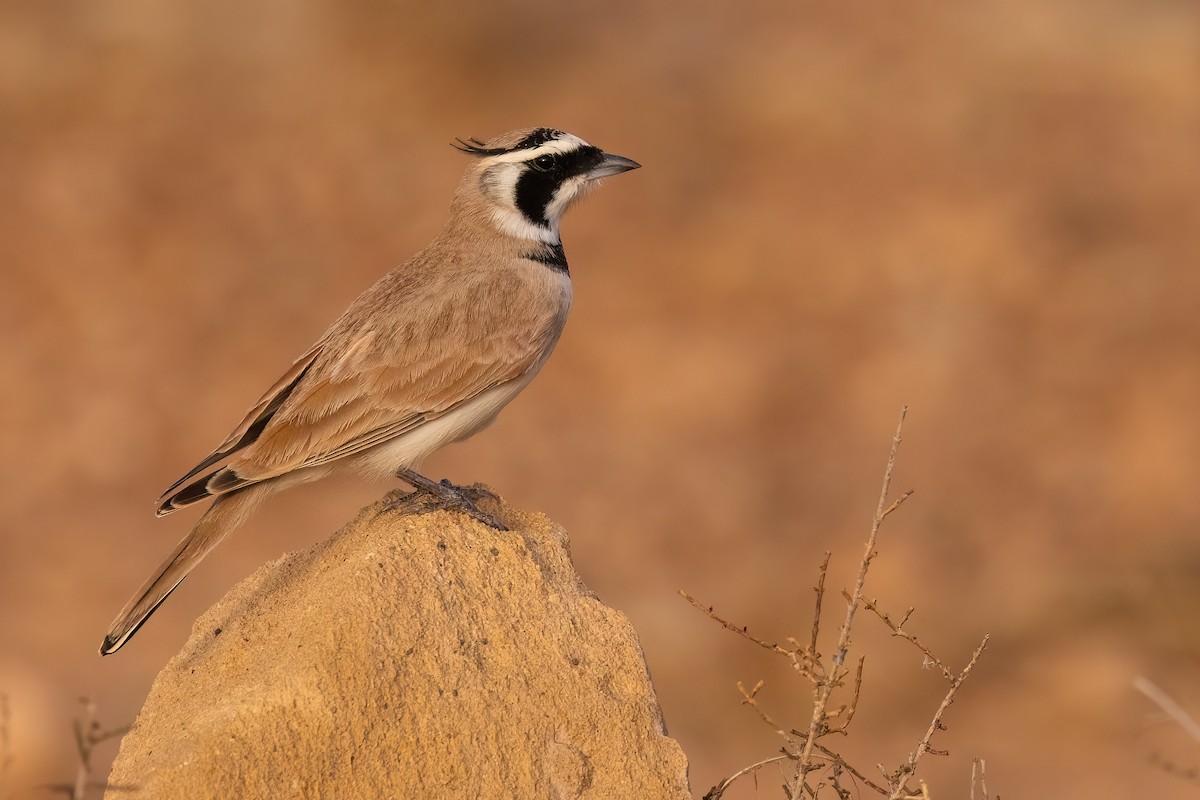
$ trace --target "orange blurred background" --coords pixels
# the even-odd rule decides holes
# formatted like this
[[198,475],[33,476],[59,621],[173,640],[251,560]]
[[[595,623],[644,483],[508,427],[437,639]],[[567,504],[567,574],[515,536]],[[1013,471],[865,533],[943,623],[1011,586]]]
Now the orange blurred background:
[[[95,651],[111,617],[196,518],[193,512],[155,521],[152,500],[226,435],[250,404],[364,287],[436,233],[465,160],[447,142],[532,125],[560,127],[643,163],[571,212],[563,233],[576,285],[571,324],[544,373],[489,431],[426,464],[432,476],[489,483],[517,505],[544,510],[568,528],[579,571],[605,602],[627,612],[640,633],[671,731],[688,753],[697,797],[725,775],[776,752],[779,741],[740,701],[734,682],[767,679],[761,700],[777,719],[806,725],[805,687],[770,655],[722,630],[675,596],[681,586],[766,638],[807,634],[814,572],[824,549],[834,550],[830,587],[848,586],[867,530],[900,406],[912,406],[894,486],[918,492],[887,524],[867,592],[895,611],[917,606],[911,628],[956,667],[988,631],[993,644],[951,710],[928,774],[935,797],[967,797],[972,756],[988,759],[989,789],[1004,796],[1192,796],[1195,788],[1150,763],[1158,756],[1200,766],[1200,750],[1130,687],[1144,673],[1200,713],[1200,502],[1200,4],[1167,0],[729,3],[296,1],[10,2],[0,5],[0,443],[0,691],[10,694],[17,789],[69,777],[73,762],[69,723],[78,695],[93,695],[107,724],[127,723],[197,615],[262,562],[325,537],[390,487],[333,480],[279,497],[191,577],[124,651],[101,661]],[[914,651],[864,617],[855,642],[868,653],[866,686],[847,750],[866,767],[899,764],[923,732],[945,687]],[[777,773],[767,771],[726,798],[779,797]]]

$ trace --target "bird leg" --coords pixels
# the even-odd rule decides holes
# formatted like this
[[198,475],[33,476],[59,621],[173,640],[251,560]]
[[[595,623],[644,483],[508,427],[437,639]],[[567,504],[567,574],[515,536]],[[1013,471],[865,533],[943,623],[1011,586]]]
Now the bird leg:
[[496,500],[497,496],[485,489],[472,486],[456,486],[448,480],[434,481],[410,469],[402,468],[396,472],[396,476],[413,486],[416,491],[388,503],[382,511],[403,509],[419,514],[440,509],[461,511],[479,522],[500,531],[509,530],[497,518],[480,510],[475,503],[484,498]]

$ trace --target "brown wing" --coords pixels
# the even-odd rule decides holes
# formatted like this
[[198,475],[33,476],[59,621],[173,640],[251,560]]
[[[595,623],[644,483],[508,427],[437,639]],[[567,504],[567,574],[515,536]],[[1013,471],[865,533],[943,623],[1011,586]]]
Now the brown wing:
[[192,477],[229,455],[226,465],[205,475],[168,497],[159,510],[161,515],[212,495],[222,494],[297,470],[325,464],[369,449],[447,413],[496,386],[520,378],[544,357],[560,330],[566,308],[551,308],[549,304],[477,303],[459,295],[409,317],[410,322],[388,328],[366,319],[362,324],[331,329],[310,362],[282,392],[279,403],[267,402],[260,413],[261,421],[244,422],[217,452],[187,477]]
[[523,375],[537,358],[535,351],[501,355],[497,353],[469,358],[455,357],[421,362],[419,370],[398,366],[368,369],[345,381],[326,384],[290,408],[293,413],[279,415],[253,446],[228,466],[244,481],[260,481],[301,468],[316,466],[366,450],[439,417],[492,388]]

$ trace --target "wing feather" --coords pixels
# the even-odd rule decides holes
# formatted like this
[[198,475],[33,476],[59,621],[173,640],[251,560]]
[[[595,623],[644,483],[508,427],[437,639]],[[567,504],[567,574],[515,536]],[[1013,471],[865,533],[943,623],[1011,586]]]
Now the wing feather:
[[168,499],[179,487],[206,469],[236,453],[254,442],[311,367],[319,353],[321,345],[317,345],[298,358],[284,375],[279,378],[246,414],[235,430],[203,460],[169,487],[159,498],[160,515],[174,509]]
[[[448,413],[493,388],[518,379],[540,366],[560,333],[570,298],[534,292],[517,280],[497,281],[496,276],[451,287],[419,284],[420,274],[390,275],[362,296],[330,330],[269,390],[223,443],[165,494],[160,513],[298,470],[325,464],[363,452]],[[224,460],[225,464],[198,478],[206,469]]]

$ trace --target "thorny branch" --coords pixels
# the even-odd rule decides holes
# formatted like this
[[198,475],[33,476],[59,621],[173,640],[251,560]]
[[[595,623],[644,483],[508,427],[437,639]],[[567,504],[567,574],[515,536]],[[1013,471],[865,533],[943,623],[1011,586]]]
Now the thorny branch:
[[831,552],[826,551],[822,562],[819,568],[817,584],[814,588],[815,595],[814,612],[808,651],[814,660],[819,660],[818,643],[821,613],[826,579]]
[[893,787],[889,800],[899,800],[908,791],[905,787],[906,778],[915,773],[921,757],[926,753],[937,755],[949,755],[948,751],[935,749],[931,745],[932,738],[936,732],[946,729],[941,720],[951,704],[958,689],[967,678],[986,649],[990,635],[985,635],[980,645],[974,650],[968,663],[960,673],[951,679],[949,689],[935,713],[928,729],[916,748],[909,755],[905,763],[888,775],[889,781]]
[[923,666],[927,668],[931,666],[937,667],[947,680],[954,680],[954,674],[950,669],[911,633],[904,630],[904,626],[912,615],[915,609],[910,607],[898,623],[893,621],[890,616],[880,610],[877,605],[877,601],[869,600],[863,597],[863,605],[870,611],[876,614],[883,623],[892,630],[893,635],[905,639],[914,645],[924,656]]
[[706,606],[683,589],[679,589],[678,593],[692,605],[728,630],[744,638],[765,649],[786,655],[790,652],[774,643],[769,643],[761,640],[749,633],[748,626],[737,626],[721,617],[715,613],[713,606]]
[[860,605],[868,569],[874,557],[878,533],[885,516],[911,495],[911,490],[889,507],[887,502],[897,454],[902,438],[903,424],[907,414],[907,405],[902,410],[897,428],[894,434],[877,507],[853,589],[848,602],[845,616],[831,660],[831,664],[823,681],[816,689],[808,733],[797,767],[796,777],[789,787],[789,794],[795,798],[805,782],[807,774],[813,769],[813,749],[817,739],[827,731],[829,717],[827,711],[828,704],[833,691],[841,685],[845,672],[844,664],[849,647],[853,623]]
[[[932,740],[936,733],[946,729],[942,720],[959,687],[967,679],[989,643],[986,635],[961,672],[955,673],[904,627],[914,611],[910,608],[898,622],[882,611],[876,601],[863,595],[867,574],[875,555],[881,524],[913,494],[910,490],[889,502],[890,487],[907,411],[904,407],[893,438],[878,503],[852,589],[841,592],[847,607],[831,656],[823,658],[818,649],[821,617],[830,553],[826,552],[817,574],[812,631],[806,644],[788,636],[786,646],[764,640],[717,614],[712,606],[706,605],[681,589],[680,594],[691,604],[725,628],[771,652],[787,657],[795,670],[813,685],[812,712],[805,730],[784,728],[761,704],[758,697],[764,683],[760,680],[749,690],[739,681],[737,687],[743,697],[743,704],[751,707],[761,720],[785,740],[782,754],[746,767],[710,789],[704,800],[719,800],[728,787],[741,776],[755,773],[765,765],[795,762],[791,777],[783,788],[788,799],[824,797],[830,791],[841,800],[853,796],[839,781],[847,774],[860,784],[892,800],[928,797],[928,789],[922,781],[916,790],[907,785],[925,754],[945,755],[946,751],[933,748]],[[819,740],[830,734],[845,734],[857,708],[863,681],[864,657],[859,655],[848,702],[831,709],[835,691],[845,688],[851,669],[847,664],[857,612],[863,607],[875,614],[897,637],[907,640],[922,653],[926,666],[937,666],[950,685],[923,737],[901,765],[890,771],[879,765],[887,786],[871,780]],[[819,772],[821,778],[810,781]]]

